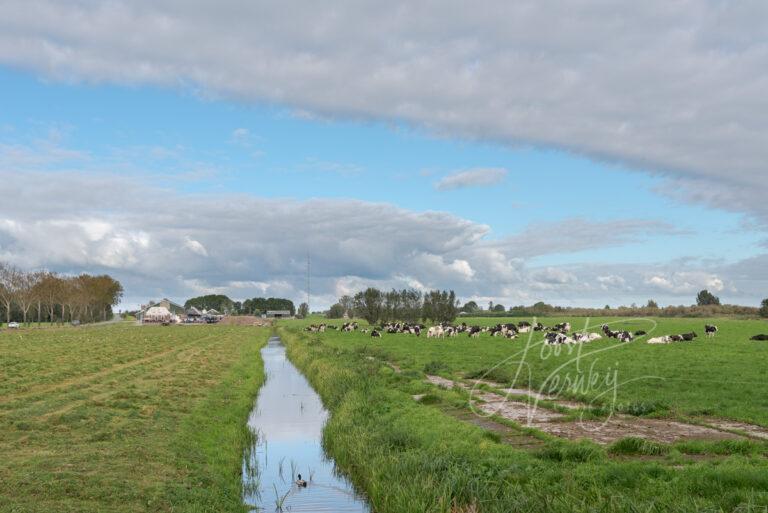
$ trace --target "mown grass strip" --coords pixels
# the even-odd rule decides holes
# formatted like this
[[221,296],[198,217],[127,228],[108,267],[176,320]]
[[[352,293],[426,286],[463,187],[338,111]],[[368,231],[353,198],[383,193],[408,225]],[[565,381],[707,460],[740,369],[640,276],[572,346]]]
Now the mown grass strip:
[[[251,327],[150,328],[110,326],[78,331],[48,330],[44,335],[18,345],[15,338],[0,336],[0,345],[24,373],[25,388],[47,386],[80,374],[90,377],[80,390],[49,390],[46,394],[19,397],[5,405],[8,414],[0,418],[0,512],[51,512],[64,513],[245,511],[241,498],[241,464],[244,449],[251,443],[246,421],[264,377],[259,351],[271,332]],[[91,373],[161,351],[173,346],[182,350],[160,360],[142,361],[116,373],[95,376]],[[59,365],[65,367],[52,382],[51,374]],[[46,353],[45,346],[68,350]]]
[[254,399],[265,378],[260,350],[266,338],[261,334],[258,344],[248,343],[242,345],[240,358],[226,376],[190,414],[184,418],[174,445],[177,467],[183,469],[185,476],[182,481],[168,483],[165,499],[171,511],[194,513],[247,512],[242,498],[242,470],[244,454],[254,442],[254,436],[246,424],[248,416],[254,405]]

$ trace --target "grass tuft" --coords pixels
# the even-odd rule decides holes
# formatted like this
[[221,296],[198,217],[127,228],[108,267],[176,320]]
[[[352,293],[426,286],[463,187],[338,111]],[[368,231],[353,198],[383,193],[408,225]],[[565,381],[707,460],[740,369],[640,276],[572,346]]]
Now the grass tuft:
[[637,455],[656,456],[668,454],[670,451],[670,446],[644,439],[635,437],[627,437],[619,440],[612,444],[608,449],[609,453],[617,455]]

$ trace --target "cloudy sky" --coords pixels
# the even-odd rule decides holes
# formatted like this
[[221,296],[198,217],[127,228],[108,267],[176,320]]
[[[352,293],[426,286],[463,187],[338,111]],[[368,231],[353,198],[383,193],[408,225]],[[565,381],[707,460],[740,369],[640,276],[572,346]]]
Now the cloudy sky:
[[455,289],[462,299],[513,305],[543,300],[564,305],[617,305],[654,299],[663,304],[690,304],[699,289],[708,288],[727,302],[754,305],[768,295],[768,3],[707,1],[602,2],[492,1],[468,7],[467,2],[296,2],[163,0],[123,1],[0,0],[0,259],[27,268],[46,268],[62,272],[109,272],[125,283],[125,308],[162,295],[180,300],[203,293],[225,293],[236,299],[258,296],[306,297],[306,254],[312,255],[312,309],[326,307],[338,296],[368,286]]

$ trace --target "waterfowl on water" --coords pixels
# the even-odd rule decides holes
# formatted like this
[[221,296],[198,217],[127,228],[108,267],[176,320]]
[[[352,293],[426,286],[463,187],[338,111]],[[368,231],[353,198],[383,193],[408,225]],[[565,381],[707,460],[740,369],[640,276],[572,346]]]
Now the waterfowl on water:
[[306,481],[302,479],[301,474],[298,474],[296,482],[296,485],[300,487],[305,487],[307,486],[307,482]]

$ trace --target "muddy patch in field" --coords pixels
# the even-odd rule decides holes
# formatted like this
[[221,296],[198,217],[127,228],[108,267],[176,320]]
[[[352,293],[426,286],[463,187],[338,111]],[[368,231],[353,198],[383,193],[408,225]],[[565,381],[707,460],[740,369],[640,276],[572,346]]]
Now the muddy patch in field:
[[543,424],[539,423],[531,425],[552,435],[574,440],[578,439],[587,438],[601,444],[609,444],[627,437],[636,437],[663,443],[672,443],[685,440],[718,440],[737,439],[742,438],[737,435],[720,431],[707,427],[657,419],[646,419],[624,416],[615,416],[607,420],[563,422]]
[[470,381],[474,384],[483,384],[500,390],[510,395],[526,395],[541,400],[553,400],[555,397],[527,389],[517,388],[507,388],[505,385],[491,381],[474,379]]
[[[551,435],[574,440],[589,439],[601,444],[609,444],[626,437],[636,437],[663,443],[672,443],[684,440],[723,440],[744,438],[739,435],[709,427],[668,420],[639,418],[626,415],[613,415],[606,419],[596,420],[579,420],[567,421],[565,415],[539,406],[535,401],[531,402],[512,399],[496,393],[473,389],[468,384],[437,376],[428,375],[427,380],[432,384],[450,389],[455,387],[471,393],[470,404],[472,410],[480,415],[497,416],[525,426],[535,428]],[[731,427],[723,426],[719,429],[740,429],[746,432],[745,425],[741,427]],[[546,395],[548,399],[558,405],[559,402]],[[580,407],[580,403],[563,401]],[[491,381],[483,383],[491,386]]]
[[710,419],[704,419],[705,423],[719,429],[734,431],[740,431],[751,437],[758,438],[764,440],[768,440],[768,428],[751,424],[728,420],[716,419]]
[[544,444],[544,441],[535,437],[504,425],[484,417],[480,417],[465,409],[449,408],[440,409],[445,413],[459,420],[470,423],[485,430],[492,432],[499,436],[499,442],[519,448],[528,450],[541,448]]
[[555,396],[544,394],[533,390],[520,388],[510,388],[500,383],[486,380],[478,380],[474,379],[470,382],[476,385],[481,384],[497,389],[502,392],[507,396],[526,396],[539,401],[548,401],[561,407],[573,410],[587,408],[590,406],[578,402],[559,399]]

